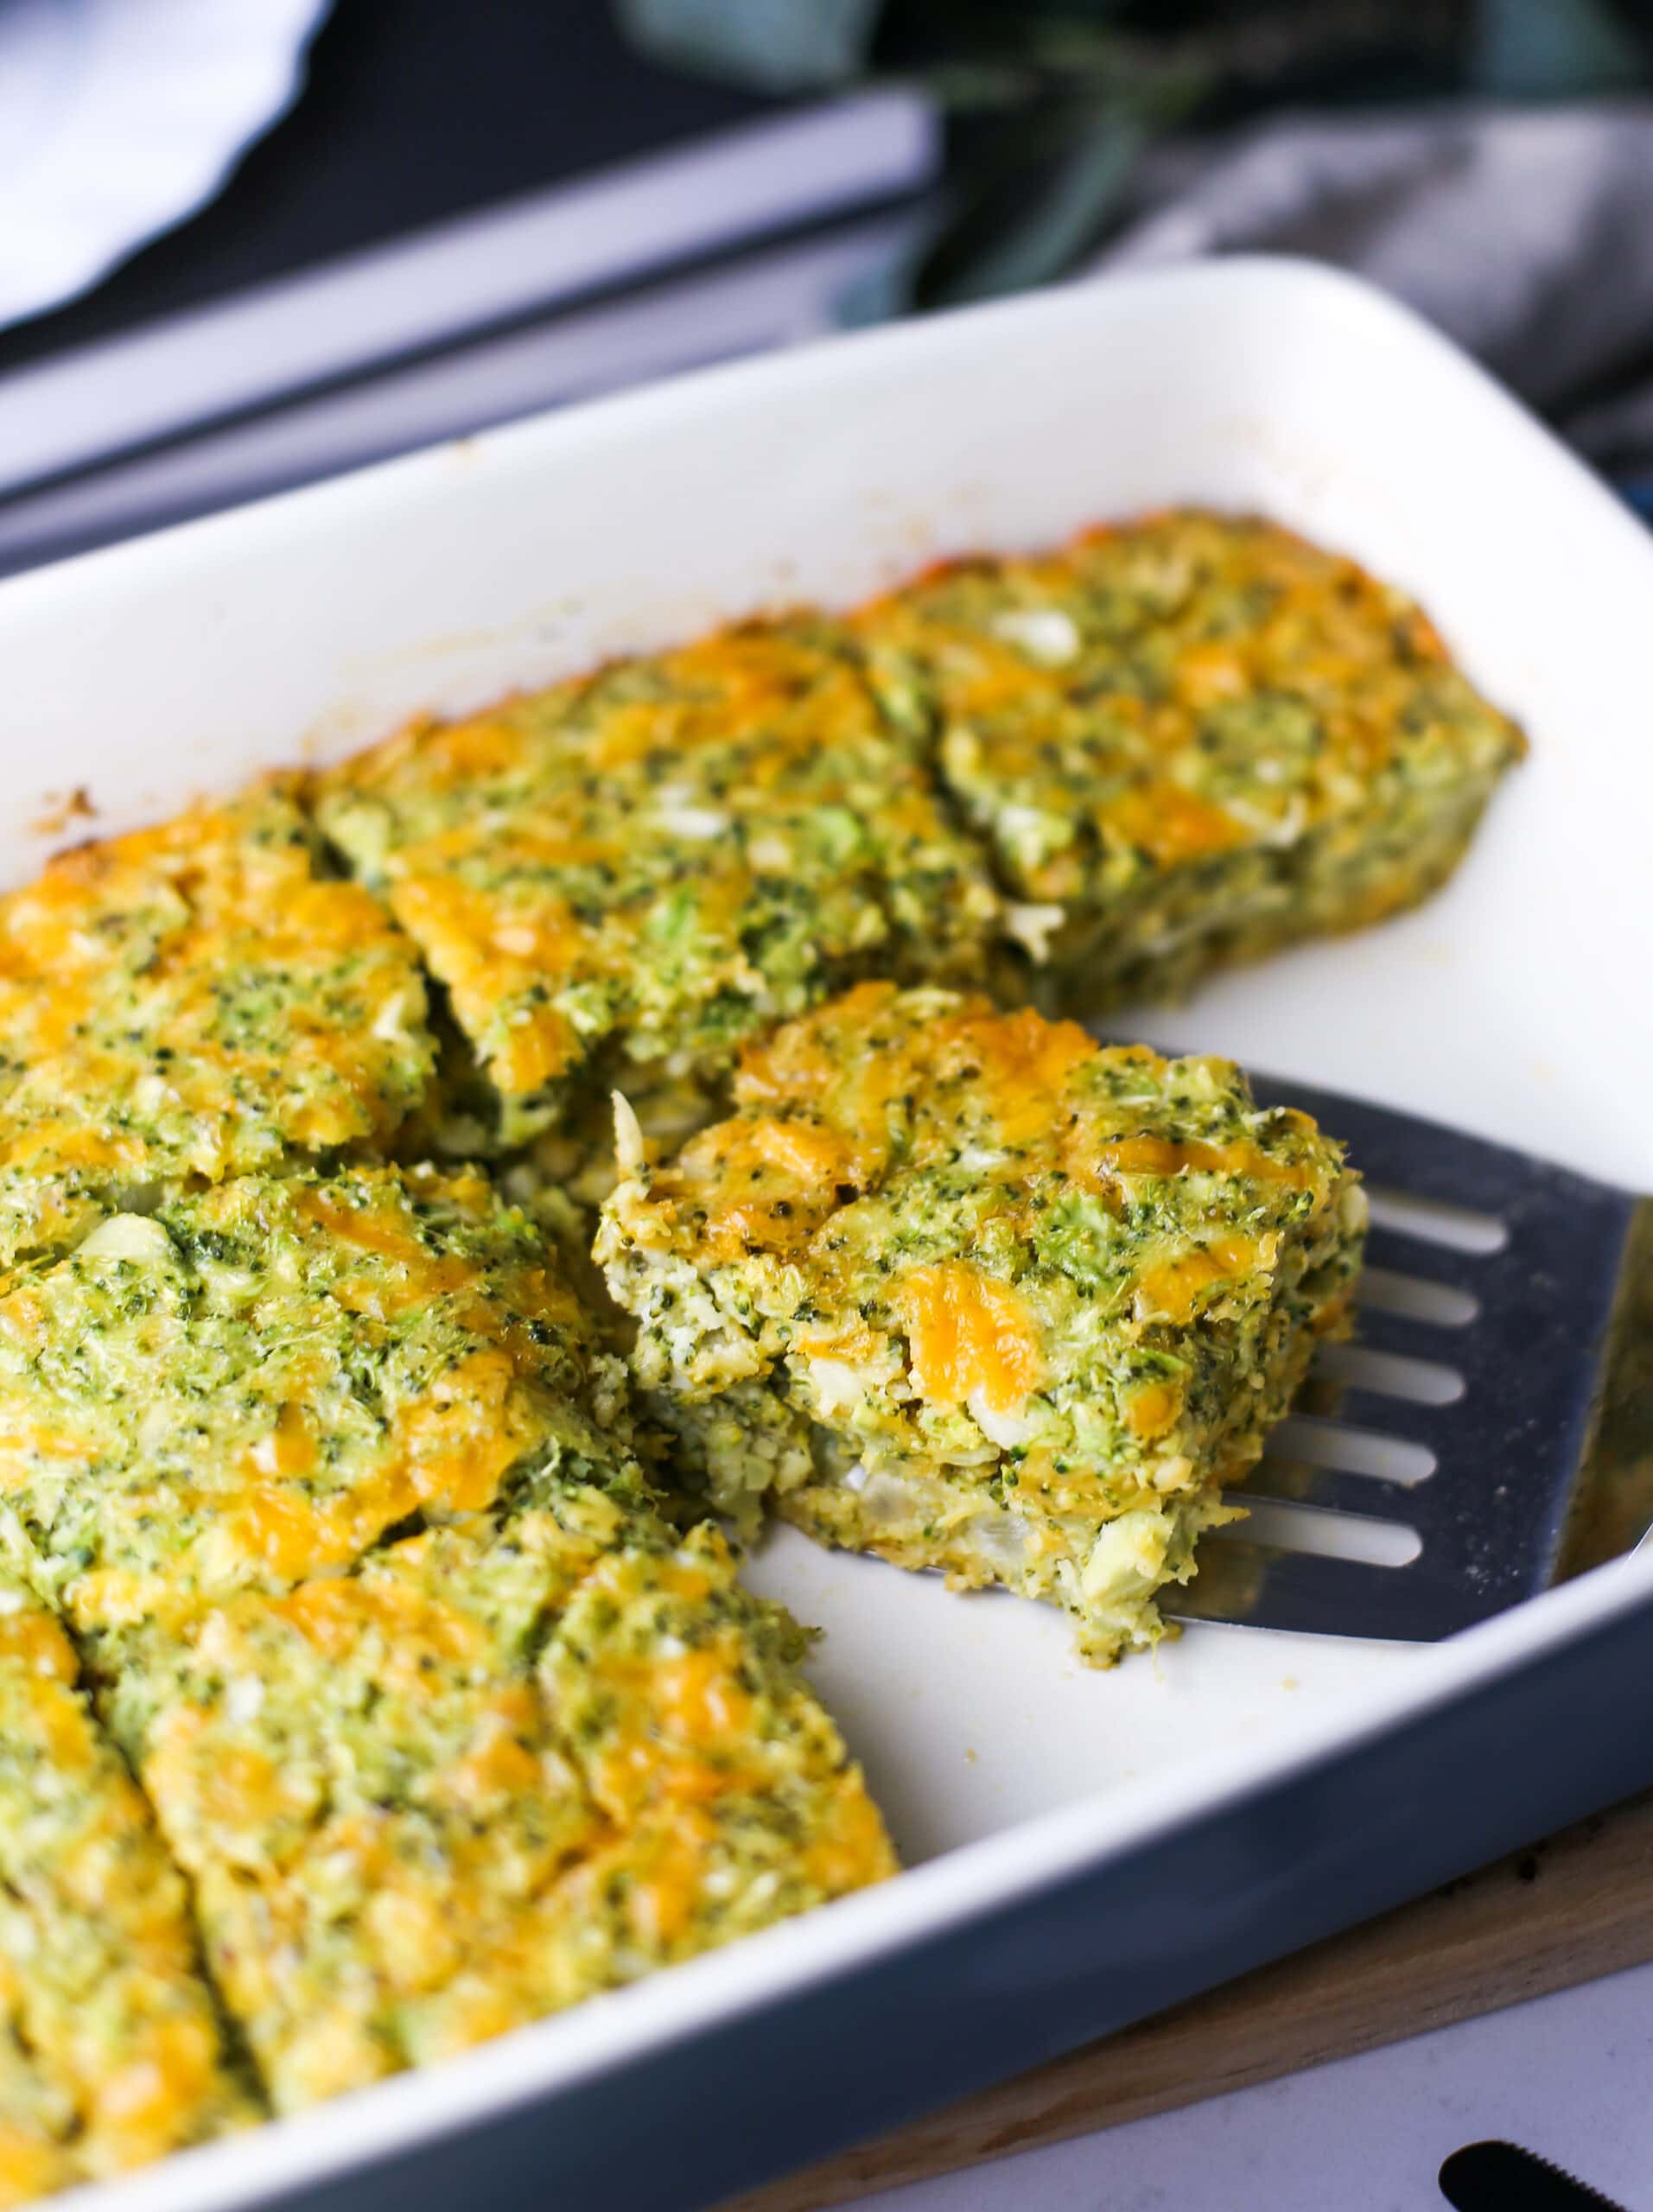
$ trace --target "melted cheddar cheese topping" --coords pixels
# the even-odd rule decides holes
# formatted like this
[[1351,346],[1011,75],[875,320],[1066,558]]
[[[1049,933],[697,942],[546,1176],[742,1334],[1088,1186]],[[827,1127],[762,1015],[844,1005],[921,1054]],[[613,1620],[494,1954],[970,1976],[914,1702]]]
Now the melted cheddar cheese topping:
[[682,1547],[649,1511],[584,1486],[543,1480],[515,1510],[392,1542],[349,1575],[307,1583],[280,1598],[247,1592],[201,1614],[184,1637],[149,1632],[124,1638],[115,1716],[172,1847],[193,1880],[211,1961],[280,2109],[292,2109],[496,2032],[892,1872],[888,1843],[839,1738],[796,1673],[798,1632],[736,1589],[728,1548],[708,1529]]
[[895,1295],[909,1339],[911,1379],[919,1395],[928,1405],[947,1408],[967,1403],[977,1392],[996,1413],[1017,1410],[1042,1378],[1043,1363],[1039,1328],[1026,1301],[1013,1287],[965,1261],[947,1261],[908,1269],[899,1278]]
[[1416,606],[1350,562],[1262,521],[1182,511],[1086,534],[1059,552],[1028,558],[965,560],[934,569],[860,612],[851,626],[888,711],[934,743],[943,780],[984,835],[1018,896],[1051,906],[1058,959],[1084,957],[1087,1006],[1111,990],[1178,988],[1212,963],[1296,932],[1362,924],[1419,897],[1447,871],[1497,775],[1525,749],[1519,731],[1473,691]]
[[412,945],[360,887],[319,877],[313,836],[286,785],[273,783],[221,805],[197,807],[156,829],[65,852],[32,884],[0,901],[0,1262],[68,1247],[103,1215],[154,1192],[351,1150],[384,1149],[420,1096],[433,1066],[423,984]]
[[332,1178],[243,1179],[162,1206],[153,1217],[115,1216],[56,1267],[20,1281],[0,1300],[0,1492],[37,1549],[41,1576],[86,1633],[178,1612],[245,1585],[277,1589],[328,1569],[348,1568],[410,1516],[440,1521],[488,1510],[520,1468],[568,1461],[613,1467],[617,1479],[637,1481],[619,1399],[623,1378],[531,1230],[475,1173],[365,1168]]
[[740,1039],[772,1018],[800,1011],[870,960],[893,974],[977,974],[999,908],[981,862],[938,803],[913,749],[888,728],[853,657],[824,620],[742,627],[505,704],[468,723],[418,726],[321,779],[317,811],[328,833],[420,945],[503,1103],[499,1134],[512,1141],[559,1118],[575,1073],[593,1060],[605,1085],[626,1066],[676,1059],[720,1071]]
[[[1320,1331],[1337,1325],[1357,1258],[1364,1211],[1338,1148],[1299,1113],[1258,1109],[1231,1065],[1100,1046],[1081,1027],[946,992],[868,983],[747,1048],[734,1082],[736,1112],[656,1165],[633,1143],[597,1243],[615,1298],[639,1319],[639,1375],[664,1401],[717,1503],[740,1514],[765,1490],[816,1532],[976,1580],[1007,1580],[1085,1610],[1084,1562],[1105,1527],[1161,1500],[1211,1495],[1256,1459]],[[1167,1535],[1157,1551],[1166,1574],[1187,1571],[1186,1543]],[[1097,1615],[1100,1655],[1122,1627],[1112,1595]],[[1151,1575],[1136,1593],[1150,1628]]]
[[144,1802],[77,1688],[78,1661],[60,1628],[10,1571],[0,1575],[0,2204],[20,2202],[49,2187],[111,2175],[256,2119],[260,2107],[232,2062],[197,1956],[185,1886],[166,1855]]
[[[16,1280],[0,1303],[0,1487],[35,1564],[91,1654],[109,1724],[189,1885],[213,1980],[278,2110],[302,2107],[855,1887],[893,1863],[843,1747],[795,1672],[797,1634],[736,1590],[729,1553],[708,1534],[679,1548],[633,1454],[623,1375],[531,1229],[476,1172],[385,1168],[238,1179],[101,1224],[67,1260]],[[208,2097],[207,2046],[168,2015],[137,2070],[110,2069],[97,2116],[115,2164],[145,2155]],[[0,1607],[0,1667],[37,1677],[42,1753],[65,1770],[102,1748],[64,1677],[73,1658],[54,1622]],[[15,2171],[45,2174],[58,2136],[35,2129],[20,2101]],[[111,1941],[137,1944],[130,1915]]]
[[609,1552],[581,1586],[546,1643],[538,1670],[544,1694],[603,1825],[597,1844],[526,1909],[487,1928],[464,1971],[417,2011],[415,2031],[421,2056],[434,2056],[888,1877],[897,1865],[881,1818],[834,1726],[796,1672],[804,1638],[785,1615],[741,1592],[722,1538],[704,1526],[680,1547],[637,1541]]
[[408,2063],[399,2015],[461,1968],[472,1925],[545,1887],[596,1835],[599,1824],[533,1689],[528,1652],[547,1612],[567,1598],[620,1518],[575,1492],[563,1513],[529,1512],[508,1532],[486,1520],[431,1530],[372,1554],[355,1573],[304,1583],[280,1597],[250,1590],[207,1608],[181,1632],[130,1631],[120,1638],[114,1718],[174,1853],[193,1882],[210,1961],[279,2109],[293,2109]]

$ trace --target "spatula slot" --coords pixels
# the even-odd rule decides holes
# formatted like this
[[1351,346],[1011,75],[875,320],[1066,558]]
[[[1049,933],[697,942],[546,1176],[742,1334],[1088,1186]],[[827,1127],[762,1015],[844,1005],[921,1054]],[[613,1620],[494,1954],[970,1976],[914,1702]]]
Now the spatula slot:
[[1351,1425],[1326,1421],[1311,1415],[1294,1414],[1280,1424],[1271,1439],[1268,1458],[1296,1460],[1407,1486],[1426,1482],[1437,1470],[1436,1456],[1423,1446]]
[[1226,1537],[1230,1530],[1255,1545],[1313,1556],[1352,1560],[1393,1569],[1408,1567],[1422,1554],[1421,1538],[1408,1526],[1381,1518],[1269,1499],[1259,1499],[1251,1505],[1246,1520],[1211,1532],[1213,1538]]
[[1487,1256],[1502,1251],[1510,1241],[1506,1225],[1494,1216],[1380,1185],[1370,1185],[1368,1193],[1374,1225],[1462,1253]]
[[1355,1290],[1357,1305],[1367,1310],[1442,1328],[1461,1329],[1473,1323],[1481,1311],[1480,1300],[1468,1292],[1459,1287],[1381,1267],[1367,1267]]
[[1465,1378],[1457,1370],[1441,1363],[1398,1355],[1356,1343],[1323,1345],[1316,1356],[1316,1374],[1330,1381],[1418,1404],[1442,1406],[1456,1402],[1465,1395]]

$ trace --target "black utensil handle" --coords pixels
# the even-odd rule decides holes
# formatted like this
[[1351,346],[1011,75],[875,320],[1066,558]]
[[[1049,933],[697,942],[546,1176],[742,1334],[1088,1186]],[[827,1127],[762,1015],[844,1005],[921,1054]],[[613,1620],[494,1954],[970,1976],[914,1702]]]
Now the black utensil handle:
[[1449,2156],[1438,2177],[1444,2196],[1459,2212],[1625,2212],[1625,2209],[1529,2152],[1506,2141],[1491,2140],[1472,2144]]

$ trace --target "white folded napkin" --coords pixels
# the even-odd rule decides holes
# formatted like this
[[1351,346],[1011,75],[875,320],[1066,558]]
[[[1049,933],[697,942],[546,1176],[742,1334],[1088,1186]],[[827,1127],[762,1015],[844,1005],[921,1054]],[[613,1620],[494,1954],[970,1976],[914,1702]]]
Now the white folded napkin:
[[143,241],[192,213],[217,193],[236,156],[289,105],[302,82],[303,53],[328,0],[0,0],[0,325],[52,308],[92,283]]

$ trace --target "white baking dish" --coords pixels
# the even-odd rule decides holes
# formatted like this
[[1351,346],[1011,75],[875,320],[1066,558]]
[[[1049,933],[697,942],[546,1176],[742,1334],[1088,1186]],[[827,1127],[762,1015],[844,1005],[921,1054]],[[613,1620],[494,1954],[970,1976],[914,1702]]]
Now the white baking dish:
[[[1576,1166],[1653,1190],[1653,886],[1645,857],[1653,780],[1643,702],[1653,543],[1544,432],[1445,342],[1369,289],[1301,264],[1256,259],[1116,281],[742,365],[461,443],[0,586],[0,745],[13,795],[0,870],[24,873],[45,849],[34,823],[78,785],[114,828],[295,755],[337,754],[416,709],[452,709],[793,596],[848,601],[938,553],[1046,542],[1084,522],[1180,499],[1262,510],[1353,553],[1422,598],[1475,677],[1528,722],[1535,747],[1453,888],[1415,918],[1230,977],[1144,1028],[1525,1144]],[[473,2054],[82,2197],[111,2212],[192,2212],[257,2203],[448,2206],[484,2192],[491,2206],[689,2205],[1072,2043],[1394,1900],[1653,1776],[1653,1558],[1606,1569],[1444,1647],[1410,1649],[1205,1628],[1109,1675],[1078,1669],[1059,1616],[816,1550],[789,1535],[766,1547],[753,1577],[830,1631],[814,1675],[862,1758],[912,1870],[893,1885]],[[1611,1675],[1612,1727],[1590,1718]]]

